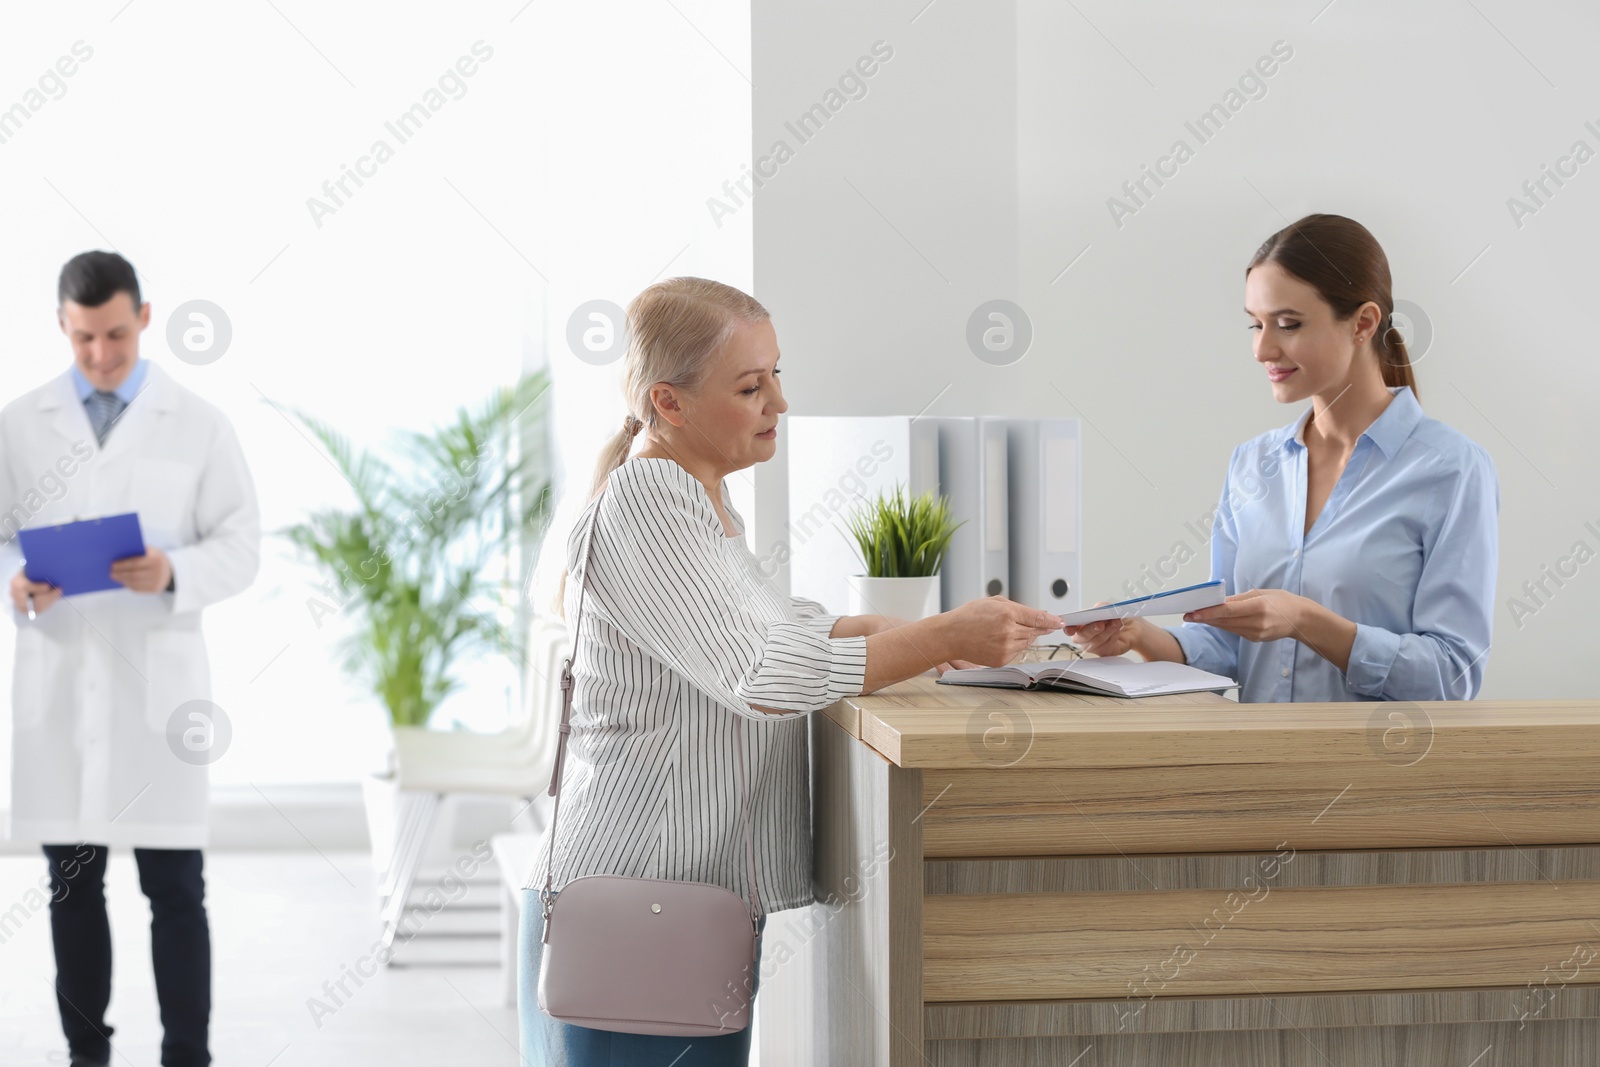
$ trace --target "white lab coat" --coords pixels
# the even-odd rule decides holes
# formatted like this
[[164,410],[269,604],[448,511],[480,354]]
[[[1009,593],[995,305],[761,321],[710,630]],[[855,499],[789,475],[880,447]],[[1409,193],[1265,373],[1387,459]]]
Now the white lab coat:
[[145,386],[112,428],[102,451],[69,371],[6,405],[0,413],[0,579],[8,584],[22,564],[14,530],[132,511],[138,514],[146,544],[161,548],[170,556],[176,592],[138,593],[121,588],[60,599],[33,621],[12,609],[17,631],[12,703],[13,735],[10,836],[49,844],[87,842],[119,847],[199,848],[206,842],[209,769],[179,760],[167,743],[166,723],[179,704],[211,698],[208,658],[200,624],[202,609],[247,589],[259,570],[260,526],[254,486],[235,432],[223,414],[151,364]]

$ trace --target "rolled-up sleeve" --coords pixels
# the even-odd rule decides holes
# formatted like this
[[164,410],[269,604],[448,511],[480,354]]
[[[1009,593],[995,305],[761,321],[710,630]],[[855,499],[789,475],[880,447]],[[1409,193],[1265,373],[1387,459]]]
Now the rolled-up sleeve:
[[1492,633],[1492,608],[1497,570],[1499,490],[1492,460],[1480,448],[1458,478],[1439,483],[1429,510],[1424,562],[1414,599],[1412,632],[1401,633],[1359,623],[1345,678],[1351,690],[1374,699],[1427,701],[1472,699],[1480,690]]
[[[741,567],[723,540],[714,510],[687,472],[661,465],[623,464],[601,498],[589,579],[589,609],[599,608],[624,635],[731,712],[754,718],[776,717],[751,706],[756,705],[793,716],[813,712],[863,690],[866,664],[866,638],[829,639],[833,621],[816,602],[788,605]],[[798,616],[774,621],[774,613]]]
[[829,613],[824,605],[819,602],[804,598],[791,596],[789,599],[797,619],[811,631],[825,638],[829,637],[835,624],[841,616]]

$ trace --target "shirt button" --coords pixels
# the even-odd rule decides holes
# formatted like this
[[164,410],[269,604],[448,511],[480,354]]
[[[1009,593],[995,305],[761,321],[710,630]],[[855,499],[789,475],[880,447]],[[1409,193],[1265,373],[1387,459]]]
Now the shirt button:
[[1293,552],[1293,557],[1298,558],[1300,554],[1300,549],[1296,548]]
[[1290,676],[1290,668],[1283,668],[1281,672],[1282,677],[1286,678]]

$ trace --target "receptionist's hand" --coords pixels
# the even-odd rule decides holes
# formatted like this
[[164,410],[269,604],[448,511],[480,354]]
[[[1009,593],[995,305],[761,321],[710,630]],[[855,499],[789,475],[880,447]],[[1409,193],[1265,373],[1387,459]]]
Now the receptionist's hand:
[[1315,608],[1314,602],[1281,589],[1253,589],[1227,598],[1223,604],[1184,614],[1184,621],[1204,623],[1256,642],[1263,642],[1289,638],[1302,638],[1307,608]]
[[[1120,656],[1137,647],[1140,627],[1147,624],[1143,619],[1134,617],[1125,619],[1113,619],[1064,628],[1065,634],[1089,655],[1100,657]],[[1101,601],[1093,606],[1103,606],[1109,602]]]
[[1113,619],[1064,628],[1066,635],[1088,654],[1094,656],[1117,656],[1125,654],[1132,648],[1139,618]]

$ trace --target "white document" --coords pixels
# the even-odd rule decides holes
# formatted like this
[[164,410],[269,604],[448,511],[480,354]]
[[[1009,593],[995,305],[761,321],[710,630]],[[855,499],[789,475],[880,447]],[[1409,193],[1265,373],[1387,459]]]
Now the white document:
[[1061,616],[1065,626],[1079,626],[1103,620],[1150,616],[1178,615],[1223,603],[1226,597],[1224,581],[1216,580],[1179,589],[1066,613]]

